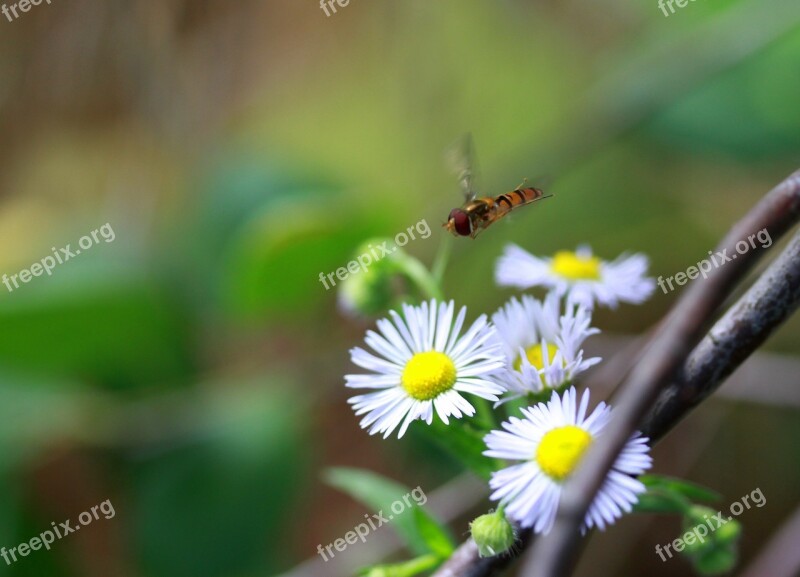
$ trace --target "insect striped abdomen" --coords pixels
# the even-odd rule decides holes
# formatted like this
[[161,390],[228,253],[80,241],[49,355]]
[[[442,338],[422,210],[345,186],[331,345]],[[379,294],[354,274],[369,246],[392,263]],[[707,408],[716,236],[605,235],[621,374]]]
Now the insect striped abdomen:
[[517,189],[513,192],[519,195],[524,199],[523,203],[531,202],[540,198],[543,196],[543,192],[538,189],[530,187],[525,188]]

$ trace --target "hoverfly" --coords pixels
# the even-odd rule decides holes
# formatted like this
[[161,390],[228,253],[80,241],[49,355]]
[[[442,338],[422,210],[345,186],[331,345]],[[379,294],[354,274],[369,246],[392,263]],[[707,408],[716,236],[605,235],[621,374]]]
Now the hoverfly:
[[474,239],[482,231],[513,210],[552,195],[545,196],[541,189],[524,186],[525,182],[511,192],[492,197],[478,197],[473,184],[474,176],[473,168],[474,164],[471,135],[466,135],[458,145],[453,147],[448,153],[448,159],[452,169],[456,172],[465,201],[463,207],[452,209],[443,227],[456,236],[468,236]]

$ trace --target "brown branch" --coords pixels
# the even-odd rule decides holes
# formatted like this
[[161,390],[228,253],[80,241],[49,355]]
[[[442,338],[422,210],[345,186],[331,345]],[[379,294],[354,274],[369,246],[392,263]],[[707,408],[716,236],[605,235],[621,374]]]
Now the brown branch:
[[503,570],[516,558],[517,554],[529,546],[533,535],[531,530],[523,530],[518,533],[518,540],[510,554],[486,558],[481,558],[478,553],[478,548],[470,537],[455,552],[436,572],[432,577],[487,577],[498,574]]
[[[791,355],[756,351],[726,379],[724,384],[714,393],[715,399],[740,403],[750,403],[772,408],[779,407],[786,409],[800,409],[800,389],[797,385],[797,376],[800,372],[800,359]],[[638,337],[604,334],[592,338],[584,349],[585,357],[599,357],[616,361],[617,357],[634,358],[629,352],[638,344]],[[602,372],[593,368],[585,376],[581,375],[580,385],[591,390],[601,398],[609,397],[618,383],[622,381],[628,370],[622,371],[620,378],[612,379],[613,373]],[[763,375],[769,375],[769,379],[765,381]],[[633,366],[634,362],[629,362],[628,367]]]
[[[728,296],[738,280],[752,267],[761,252],[754,249],[714,270],[706,281],[693,283],[668,317],[640,362],[621,388],[620,401],[615,411],[615,417],[602,439],[588,454],[586,460],[574,477],[566,485],[556,523],[552,532],[537,544],[533,556],[537,562],[528,564],[531,577],[567,574],[573,566],[575,556],[571,554],[578,541],[578,529],[593,498],[623,445],[639,424],[644,414],[654,402],[660,390],[674,376],[720,303]],[[736,244],[763,229],[769,230],[773,241],[795,223],[800,213],[800,173],[796,173],[765,197],[724,239],[718,251],[736,255]],[[674,424],[680,412],[673,409],[671,419]],[[727,361],[739,365],[731,356]],[[675,407],[674,402],[665,406]]]
[[[665,320],[638,364],[620,387],[613,418],[603,436],[590,450],[574,476],[565,485],[555,525],[549,534],[537,540],[522,573],[528,577],[554,577],[570,574],[576,561],[575,551],[580,538],[579,528],[591,503],[617,456],[632,432],[639,427],[645,414],[655,402],[659,392],[674,378],[719,306],[763,254],[765,250],[751,249],[711,271],[707,279],[692,283]],[[725,237],[715,252],[736,255],[736,244],[763,229],[768,229],[773,242],[782,236],[800,217],[800,170],[766,195]]]
[[752,287],[715,325],[692,352],[675,382],[661,391],[653,407],[645,419],[641,431],[655,441],[670,430],[696,406],[714,392],[726,378],[766,340],[797,308],[800,303],[800,234],[797,234],[789,245]]

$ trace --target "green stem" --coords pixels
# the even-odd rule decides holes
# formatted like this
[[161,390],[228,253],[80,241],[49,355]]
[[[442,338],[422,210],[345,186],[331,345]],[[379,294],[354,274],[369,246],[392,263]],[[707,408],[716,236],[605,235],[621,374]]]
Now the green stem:
[[414,575],[426,571],[433,569],[441,563],[441,558],[432,554],[422,556],[411,560],[402,565],[408,571],[410,575]]
[[419,260],[407,255],[397,258],[395,262],[399,270],[416,286],[426,299],[436,299],[440,301],[444,300],[443,292],[440,285],[435,278],[425,267]]
[[364,575],[382,575],[402,577],[412,577],[426,571],[433,570],[441,564],[442,558],[433,554],[428,554],[408,561],[394,564],[375,566],[371,572],[365,571]]
[[432,275],[434,279],[440,287],[443,285],[443,279],[445,270],[448,263],[452,248],[453,237],[449,234],[445,234],[439,246],[432,268]]
[[488,400],[478,398],[474,398],[470,400],[474,405],[476,409],[475,422],[486,432],[500,428],[496,413]]

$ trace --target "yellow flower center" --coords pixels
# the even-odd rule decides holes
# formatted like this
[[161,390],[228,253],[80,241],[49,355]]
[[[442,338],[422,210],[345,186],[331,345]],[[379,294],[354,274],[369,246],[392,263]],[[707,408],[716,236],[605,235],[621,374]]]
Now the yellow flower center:
[[536,451],[535,460],[544,473],[553,479],[560,482],[567,478],[573,471],[592,441],[591,435],[583,429],[573,425],[569,425],[553,429],[544,435]]
[[430,351],[415,354],[407,363],[403,371],[401,379],[402,385],[406,392],[413,398],[421,401],[430,400],[451,389],[456,381],[456,369],[454,364],[448,356],[440,352]]
[[[544,362],[541,344],[536,344],[526,349],[526,356],[531,365],[537,369],[542,370],[544,367]],[[547,342],[546,345],[548,356],[548,364],[552,364],[555,356],[558,351],[557,347]],[[518,357],[513,365],[516,370],[520,370],[522,363],[521,357]]]
[[554,255],[551,265],[551,269],[557,274],[571,280],[599,280],[601,262],[599,258],[592,256],[580,256],[573,252],[569,251],[559,251]]

